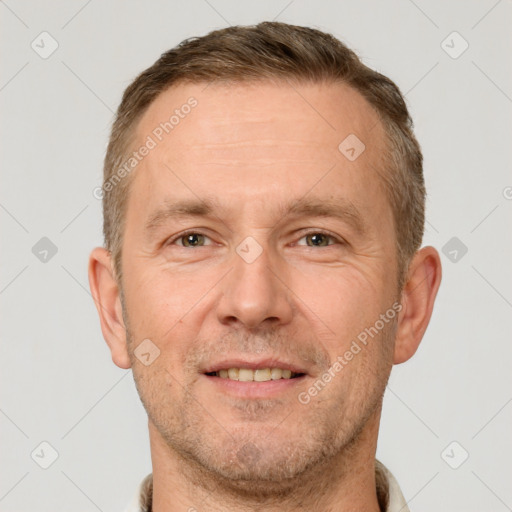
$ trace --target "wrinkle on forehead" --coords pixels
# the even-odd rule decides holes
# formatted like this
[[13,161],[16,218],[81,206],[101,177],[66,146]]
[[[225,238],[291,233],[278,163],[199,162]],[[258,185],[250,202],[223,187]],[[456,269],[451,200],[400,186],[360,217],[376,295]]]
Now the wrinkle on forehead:
[[[298,169],[313,176],[335,164],[340,165],[349,172],[370,174],[373,180],[376,174],[364,162],[380,163],[385,144],[382,128],[373,109],[358,92],[343,84],[312,84],[298,91],[286,84],[278,85],[264,83],[250,84],[212,85],[205,89],[204,84],[181,84],[162,93],[149,108],[139,123],[137,139],[143,142],[149,133],[192,96],[197,100],[197,106],[160,142],[140,164],[138,168],[169,166],[177,171],[219,173],[218,179],[224,179],[223,172],[233,170],[249,179],[251,174],[263,171],[288,175]],[[338,149],[340,142],[353,132],[367,145],[364,155],[356,162],[348,162]]]
[[[197,99],[197,105],[164,139],[158,146],[166,145],[167,139],[177,150],[188,151],[193,148],[214,149],[222,144],[231,149],[237,145],[252,144],[271,148],[277,141],[291,145],[336,149],[339,143],[350,133],[356,133],[360,138],[373,143],[380,139],[381,129],[377,114],[358,92],[343,84],[311,84],[299,92],[286,84],[279,86],[271,84],[259,83],[258,84],[212,85],[205,90],[203,84],[178,85],[161,94],[150,106],[141,120],[137,129],[138,139],[142,140],[192,96]],[[187,123],[188,118],[193,119],[193,124]]]

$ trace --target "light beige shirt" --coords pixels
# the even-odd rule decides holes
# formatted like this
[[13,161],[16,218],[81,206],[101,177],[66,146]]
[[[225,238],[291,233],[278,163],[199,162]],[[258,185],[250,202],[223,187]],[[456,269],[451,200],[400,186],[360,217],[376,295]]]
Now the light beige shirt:
[[[410,512],[399,486],[396,480],[389,470],[380,462],[376,460],[376,472],[377,494],[379,497],[379,502],[383,504],[382,512]],[[137,491],[132,500],[124,512],[152,512],[152,473],[149,473],[139,485]]]

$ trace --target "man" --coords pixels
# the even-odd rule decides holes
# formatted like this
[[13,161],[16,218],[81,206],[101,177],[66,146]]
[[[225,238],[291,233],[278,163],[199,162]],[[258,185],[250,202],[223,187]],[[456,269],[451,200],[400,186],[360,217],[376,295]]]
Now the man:
[[352,52],[332,36],[310,28],[265,22],[253,27],[232,27],[187,41],[166,53],[127,88],[117,114],[105,160],[103,192],[105,248],[93,249],[88,273],[104,336],[116,365],[132,371],[148,420],[153,472],[142,483],[132,510],[175,511],[407,511],[407,505],[393,476],[375,458],[382,399],[392,365],[406,361],[414,354],[428,325],[441,278],[440,258],[434,247],[420,247],[423,234],[425,199],[421,154],[402,95],[392,81],[364,66]]

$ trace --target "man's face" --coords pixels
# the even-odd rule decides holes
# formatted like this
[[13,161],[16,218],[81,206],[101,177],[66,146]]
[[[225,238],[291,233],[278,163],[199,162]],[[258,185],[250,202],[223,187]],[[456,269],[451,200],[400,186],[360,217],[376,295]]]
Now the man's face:
[[[377,116],[359,94],[343,85],[280,86],[262,83],[234,85],[185,84],[169,89],[152,104],[139,123],[134,149],[151,137],[158,143],[135,169],[128,202],[122,264],[125,310],[134,376],[153,431],[173,451],[226,479],[277,479],[294,476],[344,449],[376,419],[392,362],[395,321],[386,321],[375,335],[375,326],[397,299],[395,237],[391,208],[377,172],[383,172],[384,133]],[[198,104],[159,142],[153,131],[193,96]],[[146,367],[133,352],[145,338],[157,347],[161,354]],[[296,378],[247,382],[224,377],[229,368],[241,369],[239,378],[269,379],[269,368],[275,378],[296,371]],[[361,147],[338,149],[340,142],[354,133],[366,149],[355,159]],[[356,349],[353,344],[362,331],[374,327],[374,334]],[[352,348],[353,358],[344,357]]]

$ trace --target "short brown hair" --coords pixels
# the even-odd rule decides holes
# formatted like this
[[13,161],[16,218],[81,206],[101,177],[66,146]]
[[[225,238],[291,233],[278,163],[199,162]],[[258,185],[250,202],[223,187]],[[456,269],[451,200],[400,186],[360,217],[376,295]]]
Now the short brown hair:
[[421,244],[424,230],[425,194],[421,150],[412,130],[412,122],[400,90],[390,79],[364,65],[354,52],[333,36],[315,29],[276,22],[264,22],[254,26],[236,26],[214,31],[202,37],[188,39],[166,52],[150,67],[139,75],[125,91],[114,122],[104,164],[103,205],[105,246],[111,252],[114,272],[120,284],[122,274],[121,261],[126,205],[131,179],[122,179],[112,188],[112,181],[117,171],[126,160],[138,122],[151,103],[165,90],[179,82],[195,83],[217,81],[237,82],[265,80],[289,80],[299,83],[329,82],[346,84],[359,92],[378,114],[387,136],[386,172],[381,174],[392,209],[396,235],[396,250],[398,270],[398,290],[403,288],[410,260]]

